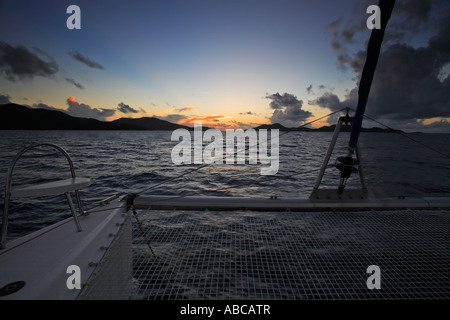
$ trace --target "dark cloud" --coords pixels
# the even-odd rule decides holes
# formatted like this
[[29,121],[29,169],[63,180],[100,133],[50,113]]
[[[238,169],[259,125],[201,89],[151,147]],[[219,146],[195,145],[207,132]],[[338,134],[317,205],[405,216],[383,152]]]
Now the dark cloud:
[[157,116],[158,119],[165,120],[173,123],[177,123],[177,122],[182,120],[189,119],[189,117],[184,115],[178,114],[169,114],[165,116]]
[[278,93],[266,96],[267,99],[271,100],[270,105],[271,109],[275,109],[270,119],[272,123],[279,123],[285,126],[290,127],[294,127],[298,126],[308,118],[312,116],[312,113],[308,111],[302,110],[303,101],[298,99],[296,96],[288,93],[281,95]]
[[356,91],[352,90],[349,95],[347,95],[345,101],[340,101],[339,97],[336,94],[329,92],[324,93],[323,95],[314,100],[308,101],[308,104],[313,105],[317,105],[321,107],[330,109],[331,111],[335,111],[340,110],[344,108],[355,108],[357,102]]
[[344,17],[340,17],[338,18],[326,26],[326,29],[330,30],[334,30],[338,28],[342,23],[344,19],[342,18]]
[[398,1],[396,2],[394,14],[399,15],[402,20],[407,20],[409,24],[425,23],[427,22],[431,12],[432,2],[431,0],[409,0],[407,1]]
[[441,21],[439,29],[436,35],[431,37],[428,43],[431,50],[437,51],[444,55],[445,55],[444,59],[448,59],[448,54],[450,54],[450,8],[447,14]]
[[[310,84],[306,89],[307,94],[311,95],[315,95],[316,93],[312,84]],[[327,88],[325,85],[319,85],[315,87],[318,89],[320,90],[318,91],[322,91]]]
[[251,111],[249,111],[245,112],[239,113],[239,115],[255,115],[257,114]]
[[[405,44],[394,44],[386,48],[381,54],[372,86],[368,103],[368,110],[376,116],[380,115],[393,119],[405,119],[443,117],[450,117],[450,78],[447,73],[445,78],[440,77],[442,69],[450,62],[450,41],[449,37],[450,13],[449,16],[443,19],[439,32],[429,40],[427,47],[415,48]],[[356,54],[351,64],[357,72],[357,66],[363,67],[363,53]]]
[[128,105],[123,103],[124,102],[122,102],[118,104],[118,110],[123,113],[137,113],[139,112]]
[[74,82],[76,81],[70,78],[65,78],[66,81],[72,84],[78,88],[80,89],[84,89],[84,88],[80,83]]
[[439,0],[405,0],[403,1],[397,1],[394,8],[393,15],[389,24],[388,30],[386,32],[385,41],[403,41],[407,38],[410,38],[419,32],[428,28],[433,3],[438,6]]
[[102,65],[95,61],[94,61],[83,55],[77,51],[73,51],[68,53],[76,60],[92,68],[94,68],[103,70],[104,68]]
[[[308,105],[317,105],[321,107],[326,108],[334,112],[340,110],[344,108],[350,108],[355,109],[357,102],[357,90],[355,89],[348,93],[342,102],[339,97],[335,94],[330,92],[326,92],[321,96],[313,100],[308,101]],[[337,114],[331,115],[327,120],[329,124],[335,124],[340,116],[337,112]]]
[[381,56],[377,72],[372,87],[368,105],[375,115],[383,115],[390,118],[404,119],[446,117],[450,117],[450,77],[440,80],[439,75],[443,66],[450,61],[450,54],[438,50],[434,50],[430,47],[417,49],[407,45],[392,45]]
[[367,30],[365,20],[368,16],[365,15],[366,9],[369,4],[365,5],[368,0],[356,2],[355,8],[355,12],[359,12],[359,14],[354,16],[361,17],[360,19],[353,19],[347,22],[346,22],[342,16],[335,20],[326,26],[326,30],[332,34],[331,46],[337,53],[338,70],[346,71],[348,67],[346,62],[350,59],[347,46],[355,42],[354,38],[357,33],[362,31]]
[[[397,0],[394,10],[384,37],[384,45],[389,44],[408,41],[418,34],[416,33],[429,29],[431,15],[433,3],[436,7],[441,0]],[[356,2],[354,12],[357,12],[359,19],[353,19],[347,22],[341,17],[329,24],[325,29],[332,33],[331,47],[336,51],[337,57],[338,68],[344,71],[348,70],[348,66],[354,70],[356,66],[351,65],[355,60],[349,52],[349,45],[355,44],[357,34],[361,33],[364,37],[367,33],[366,21],[370,14],[361,14],[366,12],[366,8],[370,5],[374,4],[372,0],[363,0]]]
[[[13,47],[6,43],[0,41],[0,72],[10,81],[31,79],[36,76],[48,77],[52,77],[59,69],[58,65],[51,56],[38,48],[34,48],[34,53],[21,45]],[[47,61],[43,60],[42,57],[43,55]]]
[[5,95],[1,94],[0,95],[0,105],[2,104],[6,104],[11,103],[10,98],[10,96],[6,94]]
[[[389,22],[386,32],[387,36],[384,41],[367,104],[366,114],[389,121],[397,121],[396,124],[402,124],[405,129],[410,122],[412,127],[425,127],[418,119],[429,119],[439,117],[450,117],[450,78],[446,70],[450,63],[450,9],[447,2],[447,10],[435,7],[434,15],[440,15],[440,19],[433,20],[434,29],[425,45],[415,47],[409,44],[410,34],[420,26],[430,21],[432,6],[437,1],[407,0],[397,2],[393,15],[393,20]],[[339,43],[343,46],[336,52],[340,68],[353,70],[355,74],[354,81],[358,84],[366,58],[366,50],[360,50],[351,55],[345,49],[349,38],[343,37]],[[346,107],[356,108],[357,102],[357,85],[342,100],[333,93],[328,92],[308,103],[318,105],[334,111]],[[445,122],[435,123],[434,128],[445,127],[449,124]],[[335,29],[343,24],[334,24]]]
[[[450,62],[450,55],[444,51],[434,50],[430,47],[414,48],[405,44],[394,44],[389,47],[381,54],[367,104],[367,113],[376,116],[380,116],[389,119],[403,119],[407,121],[413,121],[418,118],[423,119],[438,117],[450,117],[450,78],[448,73],[444,79],[440,77],[442,68]],[[357,89],[355,86],[342,101],[334,94],[328,92],[308,103],[318,105],[334,111],[346,107],[356,108],[357,102]],[[357,65],[363,66],[365,62],[356,55],[351,64],[357,70]],[[439,38],[434,38],[437,42],[441,43]]]
[[101,109],[93,108],[86,104],[80,103],[73,98],[73,95],[66,100],[68,106],[67,113],[73,116],[78,117],[91,118],[99,120],[106,120],[106,118],[111,116],[115,114],[116,110],[112,109],[108,109],[100,108]]

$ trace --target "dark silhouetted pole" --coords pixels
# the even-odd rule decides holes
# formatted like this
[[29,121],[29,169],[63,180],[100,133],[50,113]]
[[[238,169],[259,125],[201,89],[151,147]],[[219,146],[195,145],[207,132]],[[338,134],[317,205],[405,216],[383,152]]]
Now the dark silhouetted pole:
[[358,140],[366,105],[375,71],[378,60],[382,42],[384,37],[385,29],[395,4],[395,0],[380,0],[379,4],[381,19],[381,28],[379,29],[373,28],[367,49],[367,56],[360,81],[358,93],[358,103],[355,115],[352,124],[352,129],[348,147],[349,151],[348,156],[352,155],[355,149]]

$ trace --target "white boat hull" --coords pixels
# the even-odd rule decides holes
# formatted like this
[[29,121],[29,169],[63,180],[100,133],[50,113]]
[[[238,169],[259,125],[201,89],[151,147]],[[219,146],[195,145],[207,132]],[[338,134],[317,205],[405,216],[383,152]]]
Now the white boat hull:
[[[39,300],[78,299],[88,283],[91,284],[94,278],[96,269],[115,238],[113,235],[117,235],[130,220],[126,210],[126,203],[115,201],[108,205],[100,208],[96,211],[85,216],[78,216],[83,231],[77,232],[72,217],[23,237],[9,242],[6,248],[0,251],[0,286],[6,294],[10,288],[13,292],[17,283],[24,285],[18,291],[1,296],[0,299],[31,300]],[[75,288],[69,289],[68,282],[71,283],[76,280],[75,272],[68,271],[68,266],[78,266],[81,285],[80,289]],[[117,283],[131,280],[123,278],[131,274],[126,274],[116,276],[112,281],[118,282],[109,284],[121,285]],[[131,273],[131,259],[129,263]]]

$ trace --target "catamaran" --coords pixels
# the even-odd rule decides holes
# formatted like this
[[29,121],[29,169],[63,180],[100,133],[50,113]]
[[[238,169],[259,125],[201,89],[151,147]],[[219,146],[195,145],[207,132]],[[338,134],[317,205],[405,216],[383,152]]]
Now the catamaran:
[[[149,188],[108,198],[84,211],[79,191],[91,184],[91,179],[77,176],[70,155],[60,146],[49,143],[32,145],[23,149],[12,159],[6,178],[0,254],[0,299],[268,299],[395,299],[449,299],[448,273],[450,242],[450,197],[387,197],[381,189],[367,187],[358,139],[366,105],[386,26],[395,2],[380,0],[382,14],[381,29],[373,29],[368,45],[367,58],[360,83],[358,106],[354,115],[344,114],[339,119],[311,193],[305,197],[287,198],[273,196],[251,197],[224,197],[195,194],[169,195],[148,194]],[[8,241],[9,200],[65,193],[71,217],[20,238]],[[72,178],[32,186],[12,188],[14,168],[22,155],[35,148],[56,149],[67,158]],[[348,146],[348,153],[337,159],[333,166],[329,163],[343,124],[351,124],[352,129]],[[325,171],[332,167],[338,176],[337,188],[322,188],[321,184]],[[231,217],[243,223],[216,225],[209,220],[211,216],[225,220]],[[359,188],[350,189],[346,184],[351,175],[359,175]],[[170,230],[158,227],[161,221],[173,226]],[[204,237],[206,231],[214,234],[213,239]],[[204,223],[191,223],[197,219],[205,219]],[[73,203],[74,193],[78,209]]]

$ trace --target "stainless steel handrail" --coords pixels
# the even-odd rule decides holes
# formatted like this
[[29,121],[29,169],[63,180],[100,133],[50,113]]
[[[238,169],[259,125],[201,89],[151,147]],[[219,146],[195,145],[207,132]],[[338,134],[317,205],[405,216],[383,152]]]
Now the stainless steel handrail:
[[[2,232],[1,236],[0,249],[4,249],[6,245],[6,240],[8,223],[9,205],[10,198],[11,194],[11,188],[13,171],[16,164],[20,157],[26,152],[34,148],[43,146],[47,146],[55,148],[61,152],[66,158],[69,164],[72,178],[76,178],[73,162],[70,156],[64,149],[57,145],[48,143],[44,143],[40,144],[36,144],[25,148],[16,155],[13,159],[8,170],[6,181],[5,194],[4,205],[4,209],[2,221]],[[73,205],[69,194],[66,191],[66,197],[69,203],[74,219],[76,225],[77,231],[81,231],[81,227],[79,223],[78,219],[73,209]],[[80,196],[78,190],[75,190],[75,193],[80,214],[85,214],[82,208]]]

